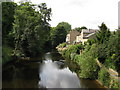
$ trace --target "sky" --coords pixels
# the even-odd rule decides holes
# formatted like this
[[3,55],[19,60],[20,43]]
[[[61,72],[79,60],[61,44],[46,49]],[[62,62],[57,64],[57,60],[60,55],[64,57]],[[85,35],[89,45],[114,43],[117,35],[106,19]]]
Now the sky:
[[[92,29],[98,29],[98,25],[99,27],[103,21],[106,24],[110,30],[114,30],[118,28],[118,3],[120,0],[31,0],[31,2],[35,4],[46,3],[48,7],[48,8],[52,8],[52,14],[50,23],[52,27],[54,27],[60,22],[67,22],[72,25],[72,29],[76,27],[86,26],[87,28]],[[21,1],[19,0],[13,0],[16,2]]]

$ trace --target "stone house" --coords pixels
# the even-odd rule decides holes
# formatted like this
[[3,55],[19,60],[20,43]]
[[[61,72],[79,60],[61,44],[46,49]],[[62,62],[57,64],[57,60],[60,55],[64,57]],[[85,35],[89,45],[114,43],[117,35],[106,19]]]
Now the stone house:
[[76,43],[80,43],[81,42],[83,44],[90,38],[94,36],[94,34],[99,30],[93,29],[82,29],[81,33],[75,30],[70,31],[70,32],[68,35],[67,33],[66,42],[70,44]]
[[69,35],[68,33],[66,37],[66,41],[68,44],[72,44],[76,42],[76,38],[79,34],[80,36],[80,32],[79,32],[75,30],[71,30],[69,33]]

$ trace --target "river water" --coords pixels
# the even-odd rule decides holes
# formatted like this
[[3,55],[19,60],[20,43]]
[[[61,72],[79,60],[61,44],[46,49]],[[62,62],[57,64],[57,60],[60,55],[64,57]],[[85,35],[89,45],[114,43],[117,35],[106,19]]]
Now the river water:
[[78,66],[74,63],[67,60],[64,60],[59,53],[49,52],[42,57],[43,58],[36,61],[34,63],[34,60],[30,61],[21,61],[18,63],[11,64],[3,67],[3,79],[2,84],[3,88],[104,88],[99,83],[94,80],[90,80],[80,79],[75,72],[79,69],[79,66]]

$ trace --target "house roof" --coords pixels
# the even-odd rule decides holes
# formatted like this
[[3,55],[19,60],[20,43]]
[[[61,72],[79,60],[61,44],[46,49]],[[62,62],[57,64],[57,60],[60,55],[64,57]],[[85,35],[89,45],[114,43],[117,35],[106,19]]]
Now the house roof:
[[82,29],[83,33],[94,33],[98,31],[97,29]]

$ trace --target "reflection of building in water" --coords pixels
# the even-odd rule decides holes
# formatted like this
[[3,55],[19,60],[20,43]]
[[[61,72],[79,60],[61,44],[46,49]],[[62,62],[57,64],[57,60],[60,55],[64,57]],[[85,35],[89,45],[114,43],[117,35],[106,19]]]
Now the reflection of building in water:
[[90,38],[94,36],[94,34],[99,30],[93,29],[82,29],[81,33],[75,30],[70,31],[68,35],[67,33],[66,42],[70,44],[76,43],[80,43],[80,42],[84,44],[84,42],[85,42]]

